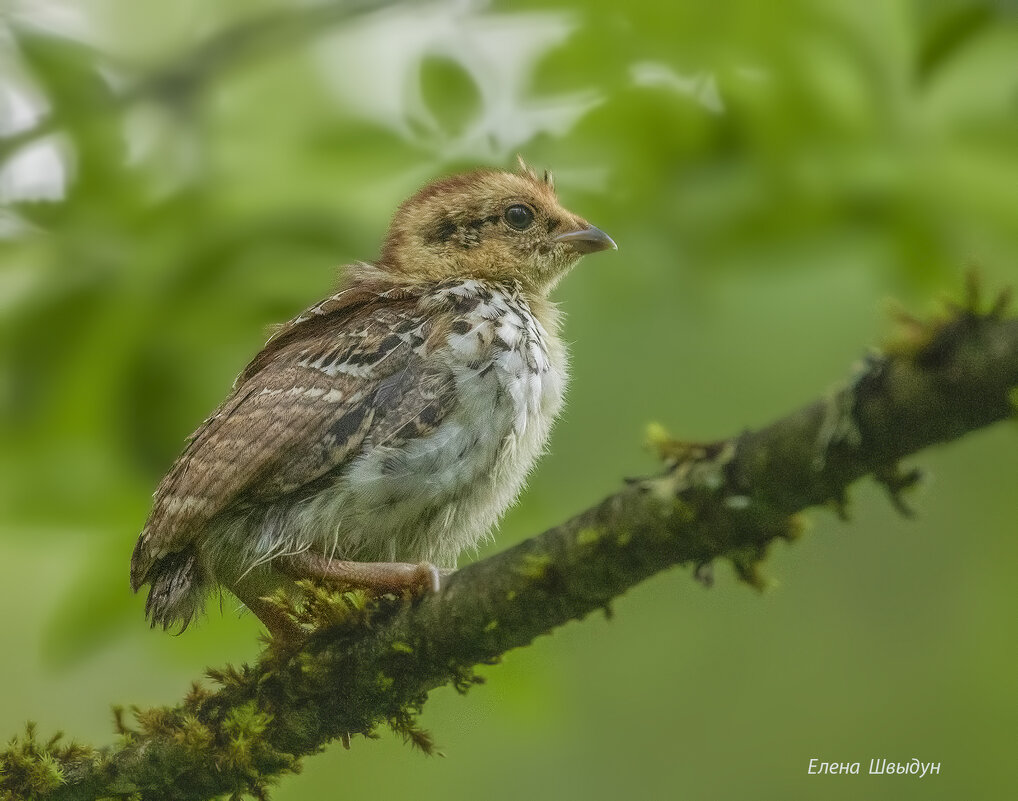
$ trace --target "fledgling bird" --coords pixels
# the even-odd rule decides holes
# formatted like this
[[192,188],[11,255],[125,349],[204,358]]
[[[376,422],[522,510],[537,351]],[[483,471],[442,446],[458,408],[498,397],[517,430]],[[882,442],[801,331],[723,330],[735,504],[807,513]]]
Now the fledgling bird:
[[153,625],[187,627],[217,584],[233,592],[277,637],[295,637],[294,625],[263,597],[302,578],[362,587],[376,593],[438,591],[439,567],[452,568],[460,551],[478,543],[517,496],[559,413],[567,378],[567,355],[558,334],[560,314],[547,295],[581,255],[616,246],[607,234],[559,205],[549,173],[540,178],[522,163],[520,173],[480,170],[435,181],[405,201],[394,215],[378,261],[348,266],[338,291],[279,328],[239,376],[228,399],[198,429],[155,492],[153,508],[134,549],[131,566],[132,589],[150,585],[145,612]]

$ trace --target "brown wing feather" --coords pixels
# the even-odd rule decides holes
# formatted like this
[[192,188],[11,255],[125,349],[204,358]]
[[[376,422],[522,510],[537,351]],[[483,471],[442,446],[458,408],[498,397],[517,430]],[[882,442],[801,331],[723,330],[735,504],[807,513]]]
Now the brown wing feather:
[[348,271],[359,279],[353,284],[305,310],[295,318],[275,328],[264,347],[245,368],[233,384],[235,389],[247,381],[271,361],[279,351],[296,341],[307,340],[334,329],[338,320],[346,319],[364,307],[373,305],[381,299],[396,302],[415,298],[419,294],[411,287],[395,287],[369,275],[363,275],[371,266],[362,264],[349,267]]
[[[151,514],[139,538],[132,561],[132,586],[139,588],[157,559],[186,547],[212,518],[228,509],[269,502],[300,492],[356,455],[372,429],[390,439],[408,439],[430,432],[456,402],[451,375],[428,364],[419,352],[431,324],[414,317],[415,304],[380,302],[343,304],[326,317],[317,312],[290,322],[251,363],[226,402],[204,423],[157,489]],[[344,370],[327,369],[340,363]]]

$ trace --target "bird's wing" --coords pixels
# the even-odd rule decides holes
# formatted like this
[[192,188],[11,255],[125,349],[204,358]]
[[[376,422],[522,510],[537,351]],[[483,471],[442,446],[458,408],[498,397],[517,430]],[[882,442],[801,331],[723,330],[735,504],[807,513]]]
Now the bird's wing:
[[332,331],[336,328],[337,322],[354,316],[381,300],[396,304],[417,299],[418,291],[411,287],[392,286],[379,278],[370,264],[358,263],[347,268],[348,277],[357,276],[359,280],[305,310],[298,316],[276,328],[262,349],[245,368],[234,383],[235,391],[274,359],[278,352],[296,342],[311,339],[318,335]]
[[311,335],[295,336],[259,354],[238,381],[232,394],[199,430],[157,488],[151,514],[139,538],[132,560],[132,584],[137,590],[157,559],[186,547],[212,518],[227,509],[274,502],[287,496],[307,494],[359,453],[369,433],[376,441],[381,433],[390,444],[428,434],[456,403],[453,379],[448,369],[423,358],[423,349],[438,323],[415,316],[413,304],[363,304],[326,324],[318,317]]

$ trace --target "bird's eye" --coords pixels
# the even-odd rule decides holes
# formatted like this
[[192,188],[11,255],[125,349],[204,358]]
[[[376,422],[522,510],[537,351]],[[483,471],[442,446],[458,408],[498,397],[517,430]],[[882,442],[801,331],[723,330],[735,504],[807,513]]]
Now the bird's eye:
[[518,230],[523,230],[531,226],[534,221],[534,212],[527,206],[523,204],[514,204],[507,208],[503,216],[507,224],[511,227]]

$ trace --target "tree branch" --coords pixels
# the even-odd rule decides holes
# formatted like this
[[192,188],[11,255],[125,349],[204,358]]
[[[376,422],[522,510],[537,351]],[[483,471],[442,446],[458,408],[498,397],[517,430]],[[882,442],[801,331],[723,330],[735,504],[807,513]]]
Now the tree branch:
[[900,458],[1014,415],[1018,377],[1018,319],[1003,319],[1004,296],[987,312],[979,312],[973,284],[968,305],[931,324],[904,318],[905,332],[884,354],[870,354],[842,388],[761,429],[708,445],[659,441],[668,468],[661,475],[633,481],[604,501],[540,535],[455,573],[439,593],[412,604],[395,601],[366,602],[361,596],[314,590],[306,608],[289,610],[298,620],[320,625],[297,652],[270,644],[256,665],[209,673],[220,686],[215,692],[196,686],[179,706],[135,711],[136,724],[129,728],[118,714],[119,745],[102,751],[37,741],[31,731],[0,756],[0,798],[77,799],[131,796],[197,801],[228,793],[262,796],[268,784],[334,739],[370,733],[386,722],[427,750],[428,736],[414,728],[413,717],[431,689],[449,683],[464,691],[476,680],[472,670],[564,623],[605,607],[630,587],[673,564],[690,564],[702,569],[718,558],[730,559],[743,579],[759,586],[758,565],[775,539],[795,539],[797,511],[827,501],[841,509],[848,485],[869,473],[881,480],[902,510],[901,493],[917,476],[897,470]]

